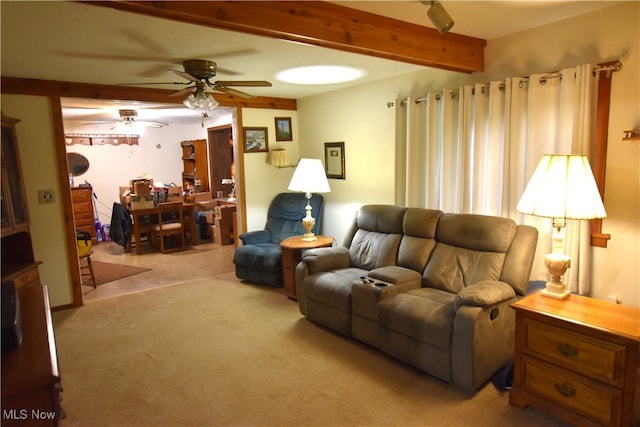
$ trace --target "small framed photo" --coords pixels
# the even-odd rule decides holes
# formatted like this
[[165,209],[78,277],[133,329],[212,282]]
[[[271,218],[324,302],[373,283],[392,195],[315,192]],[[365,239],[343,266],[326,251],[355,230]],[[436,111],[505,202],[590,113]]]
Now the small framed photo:
[[244,139],[244,153],[264,152],[268,152],[268,129],[265,127],[243,127]]
[[290,117],[276,117],[275,120],[276,137],[276,141],[293,141],[292,130],[292,125]]
[[327,178],[341,179],[345,179],[345,147],[344,142],[329,142],[324,144],[325,154],[325,170]]

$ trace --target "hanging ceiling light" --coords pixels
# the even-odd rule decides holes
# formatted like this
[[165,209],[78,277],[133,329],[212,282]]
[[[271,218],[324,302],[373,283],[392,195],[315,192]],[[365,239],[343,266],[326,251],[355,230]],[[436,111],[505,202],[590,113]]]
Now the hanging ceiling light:
[[211,95],[206,92],[206,86],[204,82],[198,82],[195,91],[188,96],[183,102],[184,105],[189,108],[200,112],[203,118],[207,118],[209,112],[216,108],[219,104]]
[[422,4],[431,4],[427,14],[429,18],[435,26],[438,31],[442,34],[446,33],[452,28],[455,23],[454,21],[444,8],[441,3],[434,1],[423,1]]

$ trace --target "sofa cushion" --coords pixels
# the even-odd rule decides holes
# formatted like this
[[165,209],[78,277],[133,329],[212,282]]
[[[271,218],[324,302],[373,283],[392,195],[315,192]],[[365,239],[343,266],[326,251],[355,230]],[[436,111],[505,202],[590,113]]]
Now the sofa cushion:
[[356,217],[356,224],[357,228],[362,230],[379,232],[384,233],[399,234],[403,232],[403,227],[404,215],[407,208],[399,206],[389,205],[366,205],[359,210]]
[[356,233],[349,249],[351,261],[351,265],[358,268],[369,270],[384,266],[395,265],[396,259],[401,238],[401,234],[391,234],[364,230],[360,229]]
[[397,265],[411,269],[416,271],[422,273],[435,245],[436,228],[442,212],[438,210],[434,210],[417,208],[408,208],[405,213],[403,224],[403,229],[404,235],[401,241],[398,256]]
[[496,217],[471,214],[454,214],[448,213],[442,215],[438,223],[436,240],[457,247],[486,252],[495,252],[504,253],[508,251],[515,236],[516,230],[516,225],[514,221],[508,218]]
[[503,264],[504,254],[498,253],[475,251],[452,246],[439,242],[434,249],[428,264],[425,269],[423,276],[423,285],[456,294],[466,287],[482,281],[499,279]]
[[351,305],[350,295],[353,282],[360,277],[366,275],[367,271],[355,268],[349,268],[336,271],[323,272],[315,274],[304,279],[302,285],[306,298],[317,301],[341,311],[350,313]]
[[516,224],[512,219],[470,214],[443,214],[438,223],[436,236],[438,241],[424,271],[424,285],[456,294],[466,287],[482,281],[500,279],[506,253],[509,249],[516,233]]
[[454,301],[455,295],[450,293],[428,288],[421,288],[400,294],[379,303],[378,318],[381,325],[397,332],[446,351],[450,350],[452,334],[455,316]]

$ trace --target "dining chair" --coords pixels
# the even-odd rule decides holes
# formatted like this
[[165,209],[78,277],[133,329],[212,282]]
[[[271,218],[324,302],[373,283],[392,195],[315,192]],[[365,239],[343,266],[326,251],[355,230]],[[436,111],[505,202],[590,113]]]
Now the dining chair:
[[[149,226],[150,232],[155,234],[158,238],[160,242],[160,248],[162,253],[166,253],[185,249],[184,222],[184,216],[181,201],[177,202],[158,203],[158,222]],[[180,238],[180,245],[172,246],[167,244],[166,239],[173,236]]]
[[92,252],[92,243],[91,236],[87,231],[76,229],[76,239],[78,252],[80,271],[82,285],[86,285],[85,278],[90,277],[93,288],[97,287],[94,271],[91,258]]

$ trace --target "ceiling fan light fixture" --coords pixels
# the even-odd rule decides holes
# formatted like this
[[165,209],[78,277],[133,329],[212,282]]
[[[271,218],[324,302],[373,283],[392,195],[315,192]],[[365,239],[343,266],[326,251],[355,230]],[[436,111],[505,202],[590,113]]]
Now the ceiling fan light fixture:
[[196,91],[188,96],[183,102],[186,107],[200,112],[204,117],[208,116],[208,112],[214,109],[220,105],[210,94],[202,91]]

